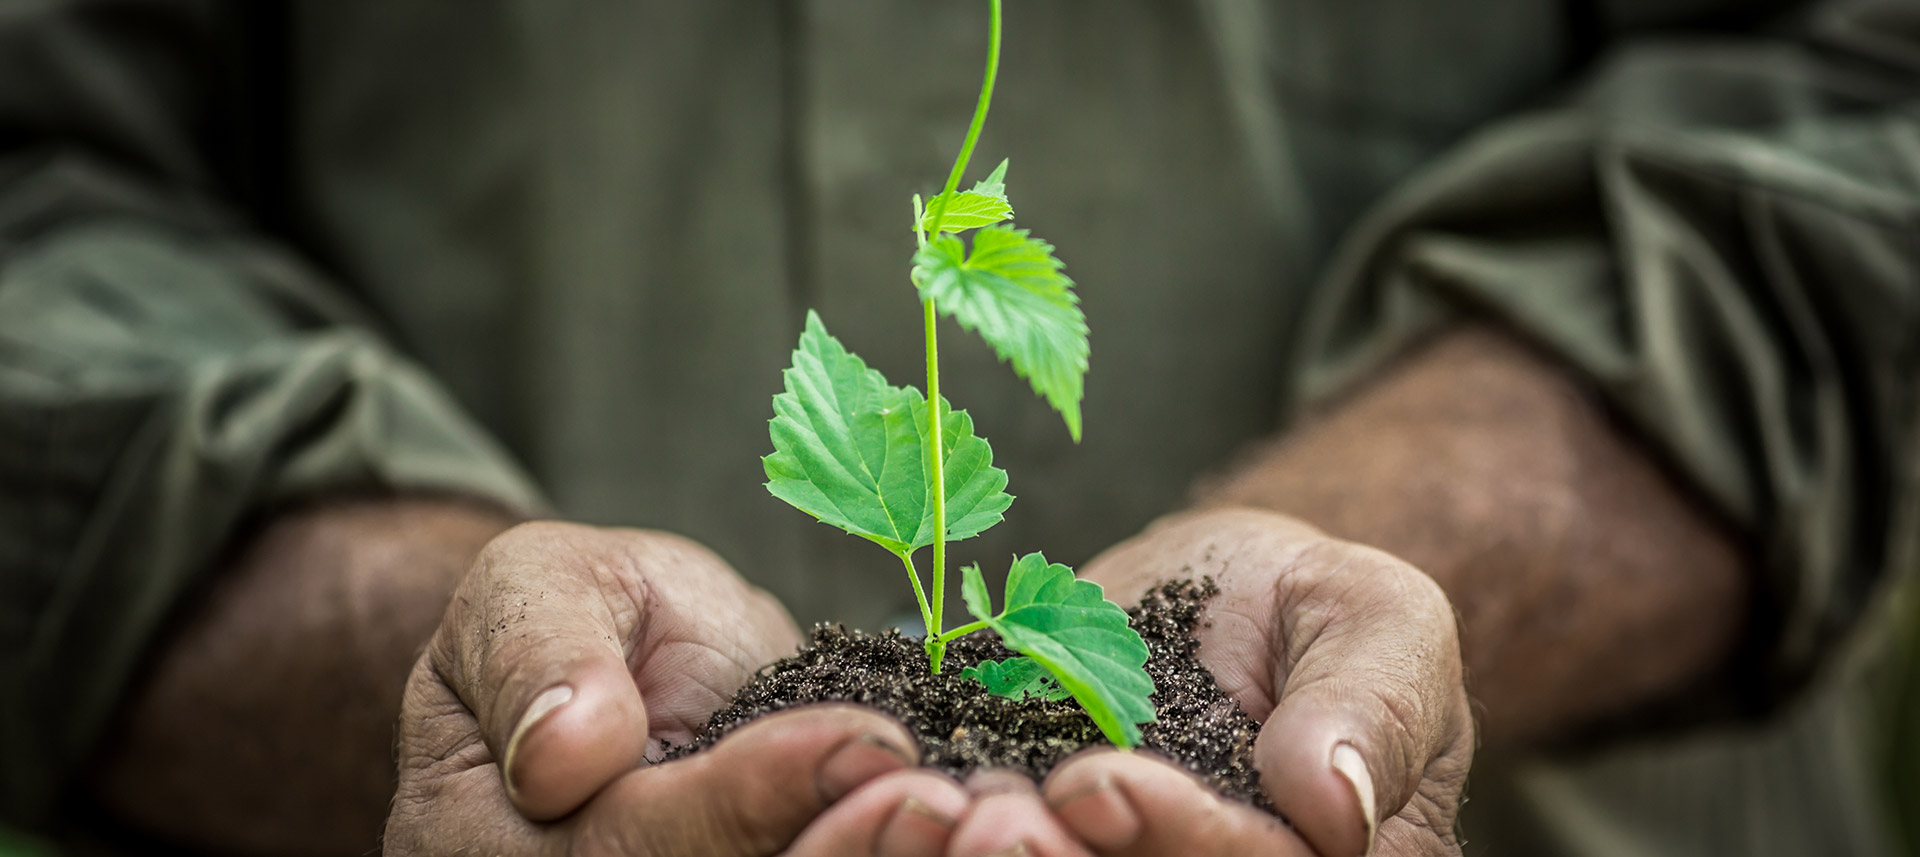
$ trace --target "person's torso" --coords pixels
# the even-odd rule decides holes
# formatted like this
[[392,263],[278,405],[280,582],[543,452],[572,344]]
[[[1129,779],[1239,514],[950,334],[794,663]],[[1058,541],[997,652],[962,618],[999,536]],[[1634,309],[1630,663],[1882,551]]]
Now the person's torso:
[[[528,463],[569,517],[674,530],[705,541],[788,602],[803,622],[832,618],[869,625],[911,603],[893,558],[785,507],[761,488],[770,404],[807,308],[894,383],[924,385],[918,305],[908,279],[910,194],[936,192],[965,131],[985,52],[985,4],[842,2],[650,4],[301,4],[291,19],[295,195],[315,243],[437,374]],[[1180,504],[1192,480],[1274,427],[1292,320],[1325,247],[1370,199],[1469,128],[1545,92],[1565,68],[1562,9],[1540,0],[1484,0],[1474,15],[1419,0],[1139,2],[1009,4],[1001,85],[969,180],[1007,156],[1017,223],[1054,243],[1080,288],[1094,343],[1082,445],[981,343],[950,326],[943,338],[943,393],[974,416],[1018,498],[1003,524],[955,553],[992,569],[1013,553],[1037,550],[1074,564]]]
[[[896,384],[924,384],[918,306],[908,279],[910,194],[936,192],[966,127],[984,55],[985,4],[834,0],[715,2],[687,4],[470,3],[461,5],[304,3],[293,7],[289,123],[296,218],[306,240],[391,324],[399,338],[528,464],[569,518],[676,530],[708,543],[807,622],[834,619],[867,626],[904,613],[911,595],[893,558],[783,505],[761,488],[770,404],[807,309]],[[1016,551],[1077,563],[1182,503],[1192,481],[1275,429],[1295,317],[1330,246],[1380,194],[1478,124],[1548,97],[1595,47],[1577,36],[1619,2],[1364,0],[1060,0],[1009,4],[1001,84],[969,181],[1006,156],[1017,223],[1054,243],[1078,284],[1093,335],[1084,443],[1072,445],[1057,417],[978,341],[949,325],[943,335],[943,393],[973,415],[1017,497],[1003,524],[952,552],[997,574]],[[1485,787],[1494,831],[1533,831],[1571,853],[1689,852],[1659,832],[1769,831],[1755,808],[1789,806],[1859,772],[1833,702],[1757,736],[1708,732],[1682,746],[1638,745],[1591,764],[1528,763],[1505,798]]]

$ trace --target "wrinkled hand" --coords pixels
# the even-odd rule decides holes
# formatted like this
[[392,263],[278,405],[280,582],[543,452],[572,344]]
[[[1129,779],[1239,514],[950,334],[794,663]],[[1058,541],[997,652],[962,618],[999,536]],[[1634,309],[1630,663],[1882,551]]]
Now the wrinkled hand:
[[543,523],[508,530],[482,550],[407,684],[399,733],[399,786],[386,831],[386,854],[740,855],[939,854],[968,800],[957,784],[917,767],[915,743],[901,726],[876,712],[849,706],[810,707],[762,719],[696,756],[666,764],[649,764],[662,740],[685,743],[704,719],[763,664],[793,651],[800,639],[792,620],[773,598],[743,582],[720,558],[692,542],[662,533]]
[[1184,771],[1147,753],[1088,752],[1057,768],[1038,791],[1006,777],[980,776],[969,782],[977,800],[952,837],[952,855],[974,857],[1021,843],[1036,857],[1165,855],[1458,855],[1454,825],[1473,750],[1473,725],[1465,689],[1454,613],[1432,579],[1388,554],[1331,538],[1291,518],[1248,508],[1193,512],[1162,521],[1090,562],[1080,576],[1102,583],[1112,600],[1128,604],[1162,579],[1211,576],[1223,590],[1209,605],[1199,653],[1221,684],[1262,726],[1254,758],[1268,796],[1293,826],[1218,795]]

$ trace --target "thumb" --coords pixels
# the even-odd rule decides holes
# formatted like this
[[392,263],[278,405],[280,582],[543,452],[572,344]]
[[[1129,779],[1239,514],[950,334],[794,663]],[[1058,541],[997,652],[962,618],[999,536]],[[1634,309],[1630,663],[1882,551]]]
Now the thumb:
[[[1281,581],[1274,615],[1277,623],[1274,686],[1283,689],[1255,744],[1256,764],[1274,804],[1319,854],[1329,857],[1369,853],[1381,822],[1400,813],[1435,773],[1436,762],[1458,761],[1460,780],[1471,757],[1472,725],[1465,693],[1454,614],[1445,596],[1428,576],[1382,552],[1340,541],[1303,555],[1301,572]],[[1450,832],[1457,806],[1436,806],[1424,821]]]
[[544,821],[570,813],[616,777],[644,763],[648,730],[648,713],[627,664],[627,646],[646,611],[644,586],[622,586],[623,543],[594,528],[547,522],[518,526],[489,543],[458,590],[428,653],[433,666],[475,716],[489,751],[499,762],[508,796],[524,816]]

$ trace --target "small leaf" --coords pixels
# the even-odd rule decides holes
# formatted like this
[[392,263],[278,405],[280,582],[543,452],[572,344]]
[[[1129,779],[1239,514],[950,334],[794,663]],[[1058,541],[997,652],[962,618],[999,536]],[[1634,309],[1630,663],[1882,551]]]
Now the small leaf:
[[[955,193],[942,217],[939,229],[941,233],[957,233],[970,229],[992,225],[1012,218],[1014,213],[1006,195],[1004,181],[1009,161],[1003,160],[987,178],[977,183],[972,190]],[[923,233],[934,233],[933,212],[939,201],[948,196],[942,193],[926,204],[923,215],[917,216],[918,229]],[[916,193],[916,212],[921,211]]]
[[985,617],[994,615],[988,587],[977,563],[962,568],[962,581],[961,588],[964,601],[970,613],[984,621]]
[[1003,200],[1007,199],[1005,188],[1005,177],[1009,163],[1008,159],[1004,159],[988,176],[973,187],[973,192]]
[[975,233],[970,255],[958,236],[940,235],[930,240],[914,257],[913,278],[923,298],[934,300],[938,309],[977,333],[1062,415],[1076,443],[1081,435],[1080,405],[1089,351],[1086,323],[1070,281],[1048,243],[1029,237],[1028,231],[1005,226],[988,226]]
[[[975,191],[959,191],[952,198],[946,211],[940,216],[939,231],[943,233],[956,233],[969,229],[993,225],[1012,218],[1013,210],[1005,198],[986,195]],[[945,194],[940,194],[928,203],[919,227],[922,232],[932,233],[935,227],[934,220],[941,200],[947,198]]]
[[1143,667],[1149,655],[1145,643],[1129,624],[1125,610],[1106,600],[1099,584],[1076,579],[1068,566],[1048,563],[1039,552],[1017,558],[1009,574],[1003,611],[997,616],[984,609],[985,587],[976,568],[967,572],[962,591],[977,586],[979,598],[967,596],[968,610],[995,630],[1008,648],[1031,658],[1047,670],[1080,704],[1113,744],[1124,747],[1135,746],[1141,737],[1137,725],[1157,719],[1150,697],[1155,686]]
[[960,676],[978,681],[993,695],[1019,700],[1031,697],[1051,701],[1066,699],[1071,695],[1037,662],[1028,657],[1017,657],[1001,661],[988,660],[962,670]]
[[[918,390],[893,386],[829,334],[816,314],[810,312],[791,366],[784,373],[785,391],[775,396],[770,434],[776,452],[763,458],[769,492],[822,521],[868,539],[903,557],[933,542],[933,526],[928,489],[928,465],[925,452],[927,404]],[[968,539],[998,522],[1013,498],[1005,493],[1006,472],[991,465],[991,446],[975,435],[967,412],[943,408],[949,540]]]

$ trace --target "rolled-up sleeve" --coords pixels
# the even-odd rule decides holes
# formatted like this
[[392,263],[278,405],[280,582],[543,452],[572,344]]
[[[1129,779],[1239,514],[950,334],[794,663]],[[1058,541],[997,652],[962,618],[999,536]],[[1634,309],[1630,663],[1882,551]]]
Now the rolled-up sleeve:
[[1920,46],[1900,39],[1920,32],[1920,11],[1911,4],[1847,4],[1821,11],[1803,40],[1686,40],[1632,45],[1616,53],[1571,103],[1490,128],[1426,171],[1370,217],[1339,253],[1304,331],[1296,409],[1348,385],[1421,337],[1464,315],[1495,320],[1523,333],[1571,367],[1758,546],[1762,567],[1750,680],[1741,682],[1763,709],[1812,675],[1881,591],[1920,559],[1920,193]]
[[164,619],[218,562],[249,517],[278,504],[334,490],[423,490],[481,498],[524,513],[543,505],[531,481],[422,369],[387,345],[336,288],[285,246],[262,236],[222,202],[188,158],[195,130],[187,126],[181,56],[192,54],[200,4],[41,2],[0,15],[0,264],[0,815],[32,823],[87,755]]

